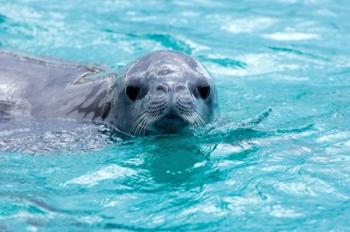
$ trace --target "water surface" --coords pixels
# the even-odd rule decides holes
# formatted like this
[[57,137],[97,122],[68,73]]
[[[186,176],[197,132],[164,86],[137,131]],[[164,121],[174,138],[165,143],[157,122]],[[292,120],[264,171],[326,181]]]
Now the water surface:
[[45,56],[86,63],[104,64],[116,71],[135,58],[147,52],[160,49],[174,49],[190,54],[206,66],[215,79],[219,93],[220,116],[209,127],[192,134],[126,140],[115,136],[102,126],[67,122],[50,122],[18,121],[0,124],[0,231],[79,231],[113,229],[117,230],[202,231],[281,231],[346,231],[350,226],[350,87],[349,83],[350,67],[350,6],[346,0],[324,0],[208,1],[204,0],[186,1],[82,1],[54,1],[0,0],[0,49],[37,56]]

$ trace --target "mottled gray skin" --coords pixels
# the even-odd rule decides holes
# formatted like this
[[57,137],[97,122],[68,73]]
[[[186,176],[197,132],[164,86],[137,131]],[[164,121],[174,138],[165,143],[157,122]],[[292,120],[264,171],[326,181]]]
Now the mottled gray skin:
[[103,75],[104,73],[102,69],[98,67],[90,67],[81,65],[43,59],[31,58],[0,51],[0,120],[24,117],[30,117],[43,120],[56,118],[70,119],[82,121],[102,120],[106,115],[108,110],[106,106],[108,90],[111,80],[114,76],[113,73],[102,78],[94,80],[94,75]]
[[126,67],[124,72],[117,78],[115,74],[106,72],[102,68],[20,56],[15,54],[0,51],[0,119],[7,119],[25,117],[30,117],[42,120],[62,118],[80,121],[93,121],[102,122],[126,134],[141,135],[179,132],[185,128],[203,126],[211,120],[213,113],[216,97],[216,92],[214,84],[209,74],[199,63],[189,56],[179,52],[169,51],[157,51],[141,57]]

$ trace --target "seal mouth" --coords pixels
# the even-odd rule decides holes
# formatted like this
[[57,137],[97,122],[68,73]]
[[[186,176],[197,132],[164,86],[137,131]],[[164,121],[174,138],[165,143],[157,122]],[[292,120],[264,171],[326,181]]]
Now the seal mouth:
[[182,120],[183,122],[183,119],[177,115],[173,114],[168,114],[163,117],[165,120],[174,121],[181,121]]
[[171,114],[167,114],[159,119],[154,125],[155,128],[159,131],[163,133],[175,133],[180,131],[187,126],[188,123],[180,116],[175,114],[169,113]]

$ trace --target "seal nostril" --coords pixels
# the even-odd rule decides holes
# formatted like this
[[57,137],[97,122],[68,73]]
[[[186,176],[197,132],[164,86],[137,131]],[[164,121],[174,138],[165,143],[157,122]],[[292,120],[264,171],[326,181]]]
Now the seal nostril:
[[140,88],[136,86],[127,86],[126,91],[126,95],[133,101],[135,101],[139,95],[140,91]]
[[178,92],[184,91],[186,88],[184,85],[178,85],[175,87],[175,91]]
[[168,92],[168,87],[164,85],[158,85],[156,88],[157,91],[166,92],[164,93]]
[[201,87],[197,87],[199,88],[197,89],[201,97],[201,98],[206,99],[209,97],[210,93],[210,87],[208,86],[199,86]]

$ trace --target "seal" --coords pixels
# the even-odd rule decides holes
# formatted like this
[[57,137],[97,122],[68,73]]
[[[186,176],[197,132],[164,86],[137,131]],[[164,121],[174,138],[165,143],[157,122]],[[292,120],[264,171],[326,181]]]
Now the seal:
[[166,133],[176,133],[190,127],[200,127],[208,123],[212,119],[216,102],[216,91],[214,83],[208,71],[197,61],[190,56],[176,51],[163,50],[147,54],[137,59],[125,67],[120,76],[101,66],[90,66],[47,59],[27,57],[7,52],[0,52],[0,120],[9,120],[14,118],[31,117],[39,120],[60,119],[103,123],[121,132],[132,135],[142,135]]

